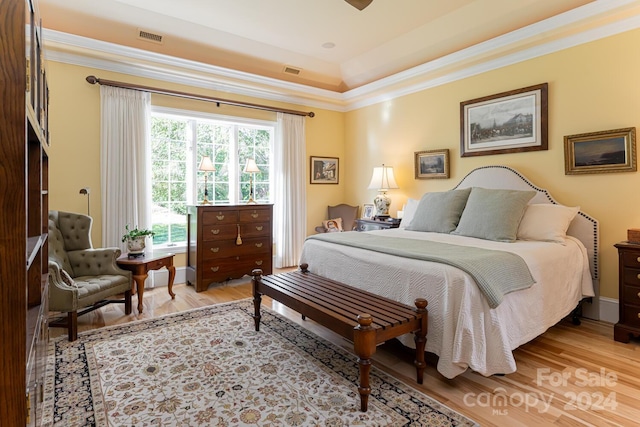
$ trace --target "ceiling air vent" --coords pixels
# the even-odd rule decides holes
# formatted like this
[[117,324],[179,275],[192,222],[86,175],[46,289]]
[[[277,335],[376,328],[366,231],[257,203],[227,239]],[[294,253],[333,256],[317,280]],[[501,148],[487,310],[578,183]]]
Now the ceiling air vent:
[[151,33],[151,32],[140,29],[138,29],[138,39],[139,39],[159,44],[163,44],[163,36],[158,34]]
[[283,70],[285,74],[286,73],[294,75],[299,75],[301,71],[301,69],[296,68],[289,66],[285,66]]

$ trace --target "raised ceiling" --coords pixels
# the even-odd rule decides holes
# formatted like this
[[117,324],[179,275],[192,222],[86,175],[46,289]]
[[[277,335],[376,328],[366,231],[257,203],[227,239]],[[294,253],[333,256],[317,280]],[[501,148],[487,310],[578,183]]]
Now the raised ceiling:
[[[586,5],[593,0],[376,0],[362,12],[341,0],[99,0],[39,0],[44,27],[62,32],[195,61],[239,71],[342,93],[531,25]],[[162,44],[139,38],[140,30],[162,36]],[[300,71],[297,75],[284,71],[288,68]]]

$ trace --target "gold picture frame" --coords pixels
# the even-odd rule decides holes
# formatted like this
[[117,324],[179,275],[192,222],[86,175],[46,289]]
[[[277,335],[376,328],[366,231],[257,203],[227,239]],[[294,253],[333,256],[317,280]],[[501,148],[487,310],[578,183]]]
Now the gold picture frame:
[[449,149],[441,149],[439,150],[428,150],[416,152],[414,154],[414,159],[415,179],[434,179],[449,178],[450,174],[449,169]]
[[564,136],[565,162],[565,175],[616,172],[632,172],[637,170],[636,161],[636,146],[635,127],[631,127],[604,131]]

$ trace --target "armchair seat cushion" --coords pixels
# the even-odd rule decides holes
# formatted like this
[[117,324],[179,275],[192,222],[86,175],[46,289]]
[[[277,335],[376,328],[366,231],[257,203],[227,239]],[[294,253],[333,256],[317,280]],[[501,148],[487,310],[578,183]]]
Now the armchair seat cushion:
[[96,276],[80,276],[73,279],[78,289],[78,301],[80,306],[86,306],[91,305],[98,301],[100,301],[116,294],[123,293],[131,289],[131,282],[129,278],[125,276],[115,275],[100,275]]

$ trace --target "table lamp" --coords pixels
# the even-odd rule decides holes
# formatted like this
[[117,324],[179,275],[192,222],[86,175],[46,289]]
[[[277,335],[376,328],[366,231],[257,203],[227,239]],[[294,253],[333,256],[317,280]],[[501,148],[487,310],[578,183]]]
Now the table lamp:
[[209,156],[203,156],[197,170],[204,172],[204,177],[205,181],[204,188],[204,196],[202,204],[210,204],[208,197],[207,178],[208,172],[212,172],[216,170],[214,165],[211,160]]
[[247,158],[244,169],[244,173],[250,173],[250,196],[247,204],[253,204],[257,203],[253,198],[254,194],[253,179],[254,174],[261,171],[256,164],[255,160],[251,158]]
[[399,188],[395,180],[393,168],[386,166],[383,163],[382,167],[374,167],[372,178],[370,183],[367,189],[378,189],[378,194],[373,201],[376,208],[376,218],[384,218],[389,217],[389,207],[391,203],[390,199],[385,193],[390,189],[397,189]]

